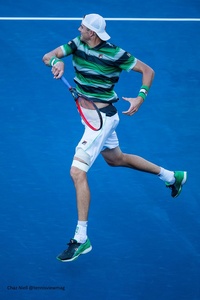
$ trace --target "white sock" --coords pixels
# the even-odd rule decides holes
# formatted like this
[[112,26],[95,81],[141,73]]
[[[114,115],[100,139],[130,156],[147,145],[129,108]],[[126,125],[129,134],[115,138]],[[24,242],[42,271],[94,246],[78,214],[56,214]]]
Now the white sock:
[[77,226],[75,232],[74,239],[79,243],[85,243],[87,239],[87,223],[89,222],[85,221],[78,221]]
[[170,183],[168,184],[173,184],[175,181],[174,172],[172,171],[167,170],[161,167],[161,170],[159,174],[158,175],[160,179],[164,181]]

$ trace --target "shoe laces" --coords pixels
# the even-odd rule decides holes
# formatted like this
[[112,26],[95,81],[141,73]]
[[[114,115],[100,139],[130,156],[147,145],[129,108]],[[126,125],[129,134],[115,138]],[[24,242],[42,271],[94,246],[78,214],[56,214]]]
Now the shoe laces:
[[67,245],[77,244],[77,241],[75,239],[71,239],[69,243]]

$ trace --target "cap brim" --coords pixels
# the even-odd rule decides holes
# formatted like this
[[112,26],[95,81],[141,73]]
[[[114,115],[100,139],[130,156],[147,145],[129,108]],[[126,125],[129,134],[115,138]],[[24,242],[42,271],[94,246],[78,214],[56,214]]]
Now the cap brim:
[[96,33],[99,37],[101,40],[106,41],[110,39],[111,37],[105,32],[101,33],[97,33],[96,31]]

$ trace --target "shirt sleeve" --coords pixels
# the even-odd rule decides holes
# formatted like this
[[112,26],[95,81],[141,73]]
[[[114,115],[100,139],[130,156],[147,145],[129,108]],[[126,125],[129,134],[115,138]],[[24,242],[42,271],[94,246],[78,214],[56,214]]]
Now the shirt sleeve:
[[136,64],[137,62],[137,58],[134,57],[134,56],[127,52],[126,51],[120,59],[120,68],[123,70],[125,70],[129,72]]
[[68,56],[69,55],[72,53],[71,50],[71,48],[67,45],[69,44],[65,44],[61,46],[60,46],[62,50],[64,56]]
[[62,51],[64,56],[68,56],[74,53],[77,49],[77,47],[79,40],[80,39],[76,38],[70,41],[66,44],[63,44],[61,47]]

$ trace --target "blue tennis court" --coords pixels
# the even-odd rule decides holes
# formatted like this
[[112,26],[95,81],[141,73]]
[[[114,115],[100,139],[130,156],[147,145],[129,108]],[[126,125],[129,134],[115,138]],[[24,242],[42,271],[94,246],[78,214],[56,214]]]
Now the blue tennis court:
[[[38,300],[87,300],[97,298],[107,300],[200,300],[200,194],[198,184],[198,174],[200,163],[200,105],[199,96],[200,74],[198,59],[200,51],[200,4],[198,0],[154,1],[117,1],[94,3],[70,1],[18,1],[9,0],[0,4],[1,55],[0,148],[1,211],[0,224],[0,264],[1,274],[0,293],[1,299]],[[76,213],[75,191],[69,174],[74,149],[82,134],[83,129],[71,96],[62,83],[53,79],[50,71],[42,62],[42,57],[45,53],[77,36],[80,20],[74,19],[93,12],[98,13],[107,18],[107,31],[111,36],[111,42],[120,46],[151,66],[156,73],[153,85],[147,99],[137,114],[132,117],[123,116],[121,112],[128,107],[122,99],[117,105],[121,121],[117,129],[121,149],[125,152],[137,154],[168,169],[188,171],[188,180],[181,195],[176,199],[171,198],[170,192],[157,177],[128,169],[108,167],[100,156],[88,174],[92,197],[90,210],[88,232],[93,248],[92,252],[71,263],[62,263],[56,260],[57,255],[73,235],[77,220]],[[137,95],[142,80],[137,73],[123,73],[116,87],[119,96],[133,97]],[[6,19],[6,17],[65,17],[73,20],[32,19],[24,20]],[[65,59],[67,78],[72,81],[74,75],[70,57]],[[148,20],[114,20],[110,18],[151,18]],[[186,18],[186,20],[173,20],[169,18]]]

